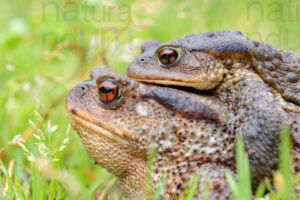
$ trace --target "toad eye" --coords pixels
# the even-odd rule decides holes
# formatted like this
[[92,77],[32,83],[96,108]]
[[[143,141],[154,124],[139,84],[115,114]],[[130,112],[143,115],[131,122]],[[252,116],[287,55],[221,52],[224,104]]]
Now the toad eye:
[[114,80],[110,79],[104,79],[99,83],[98,92],[100,101],[107,104],[108,103],[110,103],[118,97],[119,90],[119,86]]
[[158,53],[158,58],[161,64],[165,65],[169,65],[175,63],[178,57],[178,53],[176,49],[168,47],[161,49]]

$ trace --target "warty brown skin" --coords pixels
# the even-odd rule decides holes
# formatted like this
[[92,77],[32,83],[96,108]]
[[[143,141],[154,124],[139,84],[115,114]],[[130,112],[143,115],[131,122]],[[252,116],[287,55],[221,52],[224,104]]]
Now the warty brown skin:
[[[170,88],[145,85],[131,80],[104,68],[96,68],[91,73],[91,80],[80,83],[72,89],[66,99],[66,106],[71,124],[78,133],[82,142],[93,159],[100,165],[118,177],[125,192],[132,198],[149,198],[163,174],[167,176],[167,185],[163,193],[163,199],[177,199],[190,181],[198,172],[201,176],[195,197],[199,198],[203,196],[212,199],[227,199],[231,196],[225,177],[225,170],[230,171],[234,176],[234,132],[227,125],[233,115],[217,98],[205,95],[188,93]],[[118,98],[107,104],[99,101],[98,86],[100,81],[108,78],[115,81],[119,86]],[[157,149],[156,159],[151,176],[153,178],[149,193],[145,194],[144,186],[148,152],[153,148]],[[189,101],[189,107],[186,106]]]
[[[164,192],[164,198],[177,199],[188,183],[188,178],[198,173],[202,174],[196,194],[197,198],[226,199],[231,195],[225,177],[225,170],[230,170],[234,175],[235,167],[234,155],[235,131],[240,125],[236,120],[232,112],[215,97],[206,95],[189,93],[179,90],[141,84],[103,68],[97,68],[91,72],[91,80],[80,83],[71,90],[66,100],[66,105],[71,123],[80,136],[83,144],[96,162],[118,176],[121,184],[128,195],[132,197],[150,197],[144,194],[144,177],[146,169],[147,155],[150,147],[158,147],[157,159],[153,168],[153,180],[151,192],[156,186],[162,174],[168,174],[168,184]],[[120,86],[120,93],[118,98],[110,104],[104,104],[99,100],[98,87],[99,81],[107,78],[115,80]],[[287,112],[292,123],[293,143],[293,158],[294,164],[293,169],[295,173],[299,172],[300,160],[300,142],[299,131],[300,117],[299,113]],[[256,154],[259,160],[268,163],[270,159],[268,153],[262,151],[262,154]],[[255,146],[254,150],[260,145],[272,145],[273,141],[265,137]],[[246,144],[251,142],[251,138],[246,137]],[[266,166],[261,166],[257,171],[262,171]],[[204,192],[205,188],[210,188],[210,193]],[[253,150],[248,152],[251,156]],[[264,173],[263,177],[268,176]]]
[[[219,31],[221,32],[209,32],[199,35],[189,34],[185,38],[163,43],[153,40],[145,42],[142,46],[142,54],[131,63],[127,70],[127,75],[131,78],[142,82],[166,85],[191,87],[201,90],[208,90],[220,99],[234,114],[233,125],[237,133],[243,136],[245,147],[248,152],[254,187],[265,177],[271,177],[273,170],[277,169],[278,157],[279,134],[283,123],[293,124],[292,135],[298,137],[300,131],[294,121],[290,119],[289,113],[300,114],[300,57],[290,52],[280,50],[270,45],[248,39],[239,32]],[[175,49],[179,55],[176,61],[170,65],[163,64],[159,59],[158,53],[165,47]]]

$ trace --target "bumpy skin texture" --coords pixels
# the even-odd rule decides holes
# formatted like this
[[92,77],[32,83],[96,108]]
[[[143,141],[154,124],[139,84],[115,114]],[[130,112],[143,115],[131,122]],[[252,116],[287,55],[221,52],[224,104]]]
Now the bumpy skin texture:
[[[168,176],[167,185],[163,193],[163,199],[177,199],[185,188],[190,184],[190,180],[197,174],[201,174],[199,184],[195,194],[196,199],[204,196],[210,199],[229,199],[230,191],[225,178],[225,169],[234,174],[234,131],[227,126],[227,122],[232,118],[232,114],[217,98],[204,95],[197,95],[169,88],[165,88],[140,84],[125,77],[112,72],[104,68],[97,68],[91,72],[91,80],[80,83],[72,89],[66,99],[66,104],[71,124],[78,133],[82,142],[91,156],[99,164],[118,177],[125,192],[132,198],[150,198],[144,192],[144,187],[147,157],[151,148],[157,148],[157,157],[150,177],[152,177],[151,192],[155,189],[162,176]],[[118,83],[120,90],[118,98],[110,104],[105,104],[99,100],[98,91],[98,85],[100,81],[107,78],[113,79]],[[190,102],[189,114],[186,113],[186,101]]]
[[[238,134],[242,135],[247,152],[248,151],[253,180],[253,185],[255,188],[264,177],[271,177],[273,169],[276,169],[278,160],[278,143],[281,127],[283,123],[292,124],[289,113],[300,113],[300,58],[296,55],[290,52],[280,50],[262,42],[252,41],[248,39],[239,32],[219,31],[221,32],[209,32],[198,35],[189,35],[182,39],[170,41],[164,44],[154,40],[145,42],[142,46],[142,54],[130,64],[127,70],[127,75],[132,79],[144,82],[167,85],[191,87],[201,90],[210,90],[214,95],[219,97],[226,106],[231,109],[235,116],[232,118],[233,126],[236,130]],[[179,54],[177,61],[170,65],[162,65],[157,55],[160,50],[167,47],[175,48]],[[292,135],[299,135],[299,128],[292,128]]]
[[[155,189],[161,177],[167,175],[167,186],[163,192],[164,199],[177,199],[182,193],[196,174],[201,174],[199,184],[195,194],[196,199],[230,199],[230,192],[225,177],[225,169],[235,175],[234,147],[236,131],[243,128],[250,131],[242,130],[248,134],[243,135],[250,159],[251,168],[254,172],[255,180],[259,180],[268,176],[272,169],[276,168],[278,135],[269,135],[264,130],[260,130],[261,135],[253,135],[252,130],[261,129],[278,128],[271,125],[265,126],[260,119],[270,118],[274,121],[278,120],[264,110],[272,108],[275,116],[280,108],[273,101],[272,95],[265,99],[263,93],[258,96],[254,94],[258,91],[252,91],[252,96],[247,95],[247,88],[261,90],[266,87],[258,76],[250,79],[231,78],[232,82],[230,88],[236,87],[242,88],[238,85],[243,84],[245,91],[241,90],[233,96],[237,105],[233,107],[238,110],[226,106],[218,98],[208,95],[189,93],[175,89],[141,84],[103,68],[97,68],[91,72],[91,80],[80,83],[71,90],[66,100],[66,106],[69,112],[69,118],[72,125],[78,133],[82,142],[92,157],[99,164],[107,169],[118,177],[125,192],[132,198],[149,198],[144,189],[146,165],[149,149],[157,147],[157,158],[150,176],[153,180],[149,194]],[[300,126],[300,114],[290,111],[286,113],[292,125],[293,147],[293,171],[298,174],[300,167],[300,136],[299,132]],[[117,99],[110,104],[104,104],[99,99],[97,87],[100,81],[107,78],[115,80],[120,87],[120,93]],[[244,112],[256,112],[257,118],[241,119],[238,109]],[[258,107],[247,102],[257,98],[262,104]],[[225,95],[221,97],[227,102],[233,101]],[[217,90],[229,90],[225,87],[221,87]],[[236,99],[249,97],[249,100],[237,99]],[[263,107],[270,103],[270,107]]]
[[216,88],[216,92],[225,104],[232,109],[235,114],[234,121],[234,127],[236,127],[236,133],[242,135],[245,146],[245,148],[248,152],[251,172],[252,172],[252,181],[254,188],[266,177],[271,177],[273,172],[277,167],[278,159],[279,137],[283,123],[291,124],[291,121],[288,115],[274,97],[270,87],[267,86],[257,75],[244,70],[240,70],[235,73],[225,81],[225,83]]
[[[200,90],[204,90],[213,89],[222,82],[224,78],[236,68],[247,69],[259,75],[263,81],[270,85],[278,91],[279,91],[283,98],[296,104],[300,105],[300,57],[288,51],[283,51],[265,43],[256,41],[251,41],[239,32],[219,31],[221,32],[207,32],[200,35],[191,34],[182,39],[175,40],[165,43],[161,43],[157,41],[153,40],[145,42],[142,46],[142,54],[132,62],[127,71],[127,75],[131,78],[146,82],[193,87]],[[158,51],[165,47],[172,47],[177,49],[180,57],[177,62],[169,66],[162,66],[158,61]]]

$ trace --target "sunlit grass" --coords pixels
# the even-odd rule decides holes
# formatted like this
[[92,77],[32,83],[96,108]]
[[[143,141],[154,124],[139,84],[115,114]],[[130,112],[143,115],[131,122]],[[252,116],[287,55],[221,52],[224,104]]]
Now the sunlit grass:
[[70,125],[59,141],[57,141],[57,135],[55,134],[58,130],[58,125],[52,125],[50,119],[46,122],[44,119],[44,112],[43,107],[37,99],[36,104],[35,114],[36,122],[29,120],[29,126],[34,130],[34,139],[35,146],[29,147],[21,137],[20,135],[15,136],[13,140],[9,142],[6,146],[1,149],[3,152],[9,145],[16,145],[21,149],[28,162],[26,169],[29,177],[28,181],[21,183],[18,177],[12,174],[11,165],[7,168],[1,160],[0,163],[0,174],[2,174],[1,179],[0,191],[3,198],[8,200],[13,199],[67,199],[91,199],[95,194],[97,190],[101,189],[102,191],[99,195],[98,199],[103,199],[109,192],[116,197],[113,199],[119,199],[121,195],[117,192],[110,192],[116,181],[116,179],[107,174],[103,169],[99,172],[101,179],[87,186],[82,184],[79,179],[73,175],[64,163],[62,159],[62,155],[69,143]]
[[[142,42],[151,39],[166,41],[183,37],[187,34],[221,30],[239,30],[253,39],[260,39],[285,49],[294,50],[300,54],[298,22],[295,18],[296,1],[286,7],[283,1],[275,0],[258,1],[254,6],[250,4],[257,1],[215,0],[166,1],[158,0],[115,0],[109,1],[85,0],[79,0],[72,6],[68,0],[30,1],[13,0],[15,1],[1,1],[0,12],[0,88],[0,166],[0,199],[36,199],[40,198],[51,199],[71,199],[80,196],[81,199],[104,199],[109,196],[111,200],[121,198],[117,186],[116,178],[94,163],[82,145],[78,136],[72,129],[68,135],[69,142],[63,150],[59,150],[66,138],[66,131],[68,127],[67,113],[64,107],[64,100],[67,93],[75,84],[87,79],[91,69],[97,66],[104,66],[112,68],[116,72],[124,74],[127,66],[139,53]],[[34,101],[38,97],[45,107],[42,119],[36,119]],[[102,16],[107,17],[100,20],[82,20],[85,14],[90,17],[93,12],[97,12],[97,19]],[[166,182],[161,180],[159,190],[154,192],[153,198],[158,200]],[[264,184],[257,193],[257,197],[261,197],[265,190],[272,191],[270,184]],[[51,37],[44,38],[46,33],[56,33],[57,38]],[[69,19],[75,16],[77,11],[78,17],[74,20],[67,20],[64,14],[68,15]],[[43,3],[51,3],[47,9],[43,11]],[[281,10],[274,10],[274,4],[280,5]],[[43,128],[43,136],[35,131]],[[283,179],[281,175],[277,174],[278,183]],[[130,15],[126,15],[126,10],[120,13],[127,6]],[[277,190],[281,193],[285,192],[288,187]],[[73,8],[78,10],[71,13],[66,13]],[[280,17],[272,20],[273,14]],[[83,31],[83,37],[80,37],[79,31]],[[88,6],[86,12],[83,4]],[[51,130],[57,129],[49,135]],[[291,185],[295,181],[292,177]],[[78,188],[75,192],[72,187]],[[28,120],[32,122],[29,127]],[[289,173],[283,172],[284,176]],[[45,161],[49,163],[45,166]]]

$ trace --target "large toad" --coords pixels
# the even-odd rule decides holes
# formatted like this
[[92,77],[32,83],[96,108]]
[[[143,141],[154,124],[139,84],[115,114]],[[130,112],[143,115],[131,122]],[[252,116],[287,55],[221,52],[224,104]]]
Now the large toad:
[[[170,88],[141,84],[104,68],[96,68],[91,73],[91,80],[80,83],[71,90],[66,100],[66,105],[71,123],[80,136],[82,142],[94,160],[99,164],[118,177],[123,188],[130,197],[145,198],[146,196],[144,188],[148,154],[152,148],[157,148],[156,162],[150,171],[152,179],[150,190],[155,189],[161,176],[167,175],[167,185],[163,194],[164,199],[175,199],[180,195],[189,182],[189,178],[201,173],[196,196],[204,196],[211,199],[228,199],[231,195],[225,177],[225,169],[234,174],[235,168],[235,159],[234,154],[236,127],[241,125],[234,120],[233,113],[220,100],[215,97],[199,94],[190,93]],[[268,164],[260,166],[252,165],[251,168],[261,174],[267,169],[273,169],[274,152],[262,151],[255,155],[258,162],[263,162]],[[272,135],[264,135],[264,140],[257,140],[253,148],[254,153],[257,148],[274,149],[278,148],[277,139]],[[296,129],[297,115],[293,115]],[[246,138],[245,144],[252,142]],[[297,146],[297,139],[295,149],[299,150]],[[263,178],[269,175],[264,173]]]
[[[200,90],[207,90],[217,97],[229,108],[233,111],[235,120],[234,124],[237,134],[242,135],[246,149],[249,153],[250,163],[252,167],[253,185],[257,186],[264,176],[271,176],[272,172],[276,167],[278,154],[278,137],[283,123],[289,121],[288,113],[300,113],[300,57],[290,52],[281,50],[262,42],[249,40],[239,32],[219,31],[221,32],[208,32],[200,35],[190,34],[184,38],[163,43],[153,40],[143,43],[141,55],[132,62],[126,71],[129,78],[146,83],[190,87]],[[292,131],[293,135],[299,134],[300,129],[294,128]],[[270,156],[269,160],[262,159],[261,155]],[[259,145],[262,140],[268,145]]]

